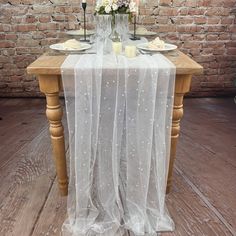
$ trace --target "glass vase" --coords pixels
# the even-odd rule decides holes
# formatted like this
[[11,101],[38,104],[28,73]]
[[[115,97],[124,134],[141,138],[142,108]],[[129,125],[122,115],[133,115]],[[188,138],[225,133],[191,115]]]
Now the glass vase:
[[111,46],[112,48],[111,40],[109,37],[112,32],[111,23],[112,25],[112,15],[97,15],[96,18],[96,24],[97,42],[97,50],[101,55],[101,53],[106,54],[111,52]]

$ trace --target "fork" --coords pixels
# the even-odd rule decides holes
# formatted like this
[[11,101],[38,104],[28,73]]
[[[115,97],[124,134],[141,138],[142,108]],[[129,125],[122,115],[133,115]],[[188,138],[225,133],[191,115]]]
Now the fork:
[[151,55],[156,54],[154,52],[142,50],[143,49],[139,49],[139,52],[144,55],[148,55],[153,56]]

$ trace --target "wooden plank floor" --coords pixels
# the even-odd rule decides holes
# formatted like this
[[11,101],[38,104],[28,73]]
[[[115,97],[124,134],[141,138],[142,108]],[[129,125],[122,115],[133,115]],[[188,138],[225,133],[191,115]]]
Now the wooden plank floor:
[[[227,236],[236,235],[236,106],[231,98],[206,98],[202,99],[186,99],[184,119],[182,121],[181,134],[178,145],[177,157],[174,174],[174,186],[167,198],[167,206],[176,224],[176,230],[171,233],[163,233],[162,236]],[[66,197],[59,197],[53,163],[47,122],[44,113],[45,99],[0,99],[0,223],[0,236],[15,236],[60,235],[60,228],[66,216]]]

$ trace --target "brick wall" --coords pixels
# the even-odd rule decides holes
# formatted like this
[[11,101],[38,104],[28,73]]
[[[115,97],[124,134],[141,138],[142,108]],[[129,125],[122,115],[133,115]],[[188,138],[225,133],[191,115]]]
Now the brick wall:
[[[146,7],[141,8],[139,21],[148,28],[158,32],[160,37],[176,44],[186,53],[192,57],[198,62],[204,66],[204,75],[194,77],[190,96],[210,96],[226,94],[227,95],[235,93],[234,81],[236,78],[236,28],[235,24],[236,4],[236,0],[147,0]],[[64,36],[64,31],[79,28],[80,13],[79,0],[0,0],[0,96],[40,96],[37,81],[34,77],[26,75],[25,67],[46,50],[49,45],[58,41]],[[87,11],[92,12],[91,6]]]

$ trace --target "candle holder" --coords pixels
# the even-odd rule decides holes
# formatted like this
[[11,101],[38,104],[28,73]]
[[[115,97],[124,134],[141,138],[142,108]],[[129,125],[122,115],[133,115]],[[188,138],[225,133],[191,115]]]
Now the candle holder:
[[134,15],[134,31],[132,37],[129,39],[134,40],[140,40],[140,37],[137,37],[136,34],[136,22],[137,24],[136,19],[136,15]]
[[87,3],[86,2],[82,2],[82,6],[84,15],[84,38],[79,40],[82,42],[88,42],[91,41],[86,38],[86,9]]

